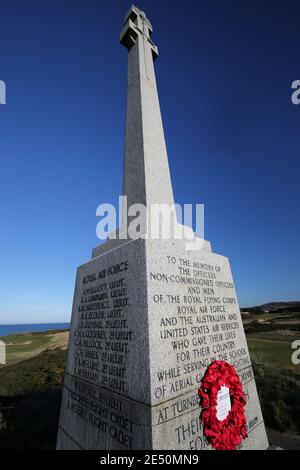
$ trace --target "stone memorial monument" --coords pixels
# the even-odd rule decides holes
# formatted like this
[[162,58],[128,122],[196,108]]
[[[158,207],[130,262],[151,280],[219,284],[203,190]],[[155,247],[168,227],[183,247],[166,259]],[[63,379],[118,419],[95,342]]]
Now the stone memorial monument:
[[[142,235],[134,238],[124,236],[126,223],[131,219],[125,213],[121,228],[104,243],[94,249],[92,259],[78,268],[77,274],[57,445],[57,449],[105,449],[109,450],[150,449],[198,450],[217,448],[204,431],[204,421],[200,418],[204,409],[212,410],[213,418],[232,434],[228,417],[236,404],[236,396],[226,381],[222,382],[222,371],[213,384],[217,401],[205,404],[199,398],[198,391],[204,376],[208,377],[211,365],[223,364],[233,366],[238,375],[245,401],[238,403],[245,412],[246,430],[238,447],[242,449],[267,449],[268,443],[228,258],[212,252],[209,242],[198,239],[200,249],[189,249],[185,239],[156,239]],[[145,14],[133,5],[127,14],[120,41],[128,50],[127,105],[123,195],[127,196],[128,208],[135,204],[142,204],[148,209],[154,204],[166,204],[172,207],[174,202],[153,63],[159,53],[151,38],[152,26]],[[147,223],[148,211],[143,222]],[[210,421],[205,427],[210,429]]]

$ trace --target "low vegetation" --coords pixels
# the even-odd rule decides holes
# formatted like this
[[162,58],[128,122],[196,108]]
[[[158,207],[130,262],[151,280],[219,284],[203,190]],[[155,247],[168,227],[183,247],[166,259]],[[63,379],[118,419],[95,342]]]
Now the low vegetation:
[[289,433],[300,436],[300,365],[293,364],[292,359],[293,350],[291,346],[294,341],[300,339],[300,302],[291,302],[289,303],[273,303],[247,310],[247,315],[242,314],[257,386],[265,422],[268,427],[283,433]]
[[[39,333],[15,335],[4,338],[8,345],[8,365],[0,369],[0,449],[55,449],[62,388],[66,360],[67,334],[60,332]],[[22,361],[18,360],[22,348],[25,356],[29,358]],[[64,342],[60,341],[64,336]]]

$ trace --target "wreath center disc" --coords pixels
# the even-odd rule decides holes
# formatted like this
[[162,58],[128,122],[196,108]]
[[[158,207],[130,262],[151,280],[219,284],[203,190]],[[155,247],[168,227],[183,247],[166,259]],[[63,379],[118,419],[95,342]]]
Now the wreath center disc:
[[228,386],[222,385],[218,392],[217,397],[216,414],[217,420],[222,421],[227,418],[228,415],[231,410],[230,390],[229,390]]

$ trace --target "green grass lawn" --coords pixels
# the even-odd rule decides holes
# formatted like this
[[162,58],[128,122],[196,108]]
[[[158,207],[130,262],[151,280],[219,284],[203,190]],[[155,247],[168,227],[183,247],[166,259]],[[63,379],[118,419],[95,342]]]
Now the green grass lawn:
[[[64,340],[62,331],[49,331],[47,332],[40,332],[16,334],[2,337],[0,339],[6,343],[6,366],[11,365],[35,356],[48,349],[55,348],[57,342],[57,347],[62,346],[66,347],[60,339]],[[5,367],[1,364],[0,368]]]
[[252,333],[247,335],[247,339],[258,391],[264,417],[266,425],[270,428],[283,432],[300,435],[300,365],[296,365],[292,364],[291,357],[294,351],[291,347],[292,342],[300,337],[294,336],[284,336],[277,332],[271,335],[263,332],[259,333]]
[[247,335],[247,340],[252,359],[256,362],[263,363],[268,366],[274,368],[281,368],[290,369],[296,372],[300,373],[300,365],[294,365],[291,360],[291,356],[294,351],[291,347],[292,343],[298,337],[272,336],[268,336],[264,334],[255,334]]

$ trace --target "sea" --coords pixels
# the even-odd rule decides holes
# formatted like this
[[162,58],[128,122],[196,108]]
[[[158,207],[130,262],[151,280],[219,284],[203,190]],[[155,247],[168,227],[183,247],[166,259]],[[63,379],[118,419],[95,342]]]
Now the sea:
[[0,324],[0,337],[5,336],[12,334],[30,332],[40,332],[52,330],[64,330],[70,328],[70,323],[44,323],[42,324],[25,324],[3,325]]

